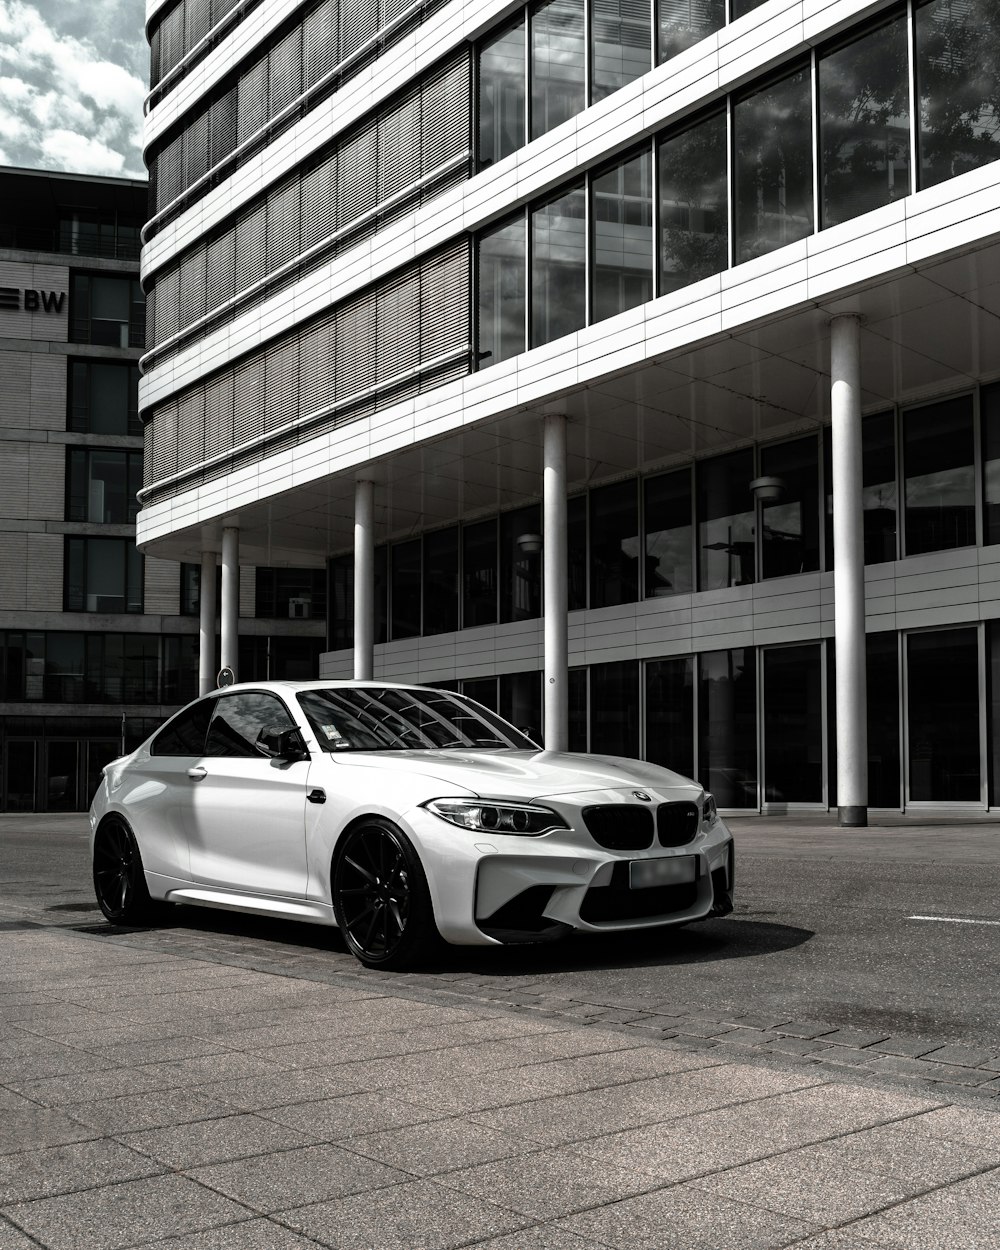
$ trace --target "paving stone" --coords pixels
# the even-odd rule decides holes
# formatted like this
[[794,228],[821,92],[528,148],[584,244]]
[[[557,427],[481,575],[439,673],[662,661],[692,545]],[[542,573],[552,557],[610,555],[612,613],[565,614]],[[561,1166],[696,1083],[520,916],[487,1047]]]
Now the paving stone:
[[60,1111],[28,1103],[10,1114],[0,1115],[0,1155],[26,1150],[30,1150],[82,1141],[97,1136],[96,1132]]
[[1000,1149],[1000,1115],[995,1111],[966,1107],[948,1106],[934,1109],[907,1119],[896,1126],[901,1130],[921,1138],[926,1137],[951,1140],[992,1149]]
[[928,1059],[914,1059],[897,1056],[885,1055],[872,1060],[871,1071],[878,1073],[887,1073],[900,1076],[917,1076],[923,1079],[973,1086],[984,1084],[989,1080],[989,1074],[969,1068],[933,1062]]
[[178,1169],[188,1169],[201,1164],[221,1162],[316,1144],[315,1137],[267,1119],[248,1114],[204,1120],[132,1134],[123,1134],[120,1139],[130,1147]]
[[943,1139],[919,1138],[906,1130],[907,1120],[852,1134],[783,1156],[791,1162],[817,1160],[834,1176],[845,1168],[882,1174],[908,1186],[915,1192],[956,1181],[1000,1165],[1000,1147],[988,1148]]
[[282,1221],[336,1250],[441,1250],[477,1242],[527,1226],[530,1222],[520,1215],[445,1188],[430,1180],[421,1180],[380,1191],[307,1206],[282,1212]]
[[157,1092],[155,1098],[145,1094],[127,1095],[82,1103],[68,1103],[61,1109],[64,1113],[80,1123],[111,1134],[157,1128],[232,1114],[233,1107],[191,1090],[177,1089]]
[[941,1043],[922,1038],[905,1035],[894,1035],[881,1042],[874,1043],[870,1049],[874,1052],[884,1052],[888,1054],[917,1058],[939,1047]]
[[889,1040],[888,1035],[884,1033],[848,1028],[838,1028],[821,1036],[824,1043],[861,1049]]
[[807,1039],[819,1037],[834,1030],[836,1026],[828,1022],[808,1021],[799,1021],[793,1020],[777,1027],[774,1031],[782,1035]]
[[383,1131],[426,1122],[441,1118],[441,1112],[415,1103],[404,1102],[394,1095],[365,1091],[330,1099],[292,1104],[288,1106],[260,1110],[260,1115],[299,1130],[323,1141],[337,1141],[363,1133]]
[[4,1216],[0,1214],[0,1250],[38,1250],[38,1243],[28,1237],[7,1220]]
[[255,1218],[202,1232],[146,1243],[129,1250],[316,1250],[316,1242],[301,1236],[281,1224],[267,1218]]
[[873,1240],[858,1233],[859,1224],[853,1223],[845,1228],[830,1230],[796,1241],[789,1246],[787,1250],[909,1250],[903,1243],[895,1240]]
[[606,1245],[576,1235],[551,1224],[543,1224],[501,1237],[477,1243],[474,1250],[606,1250]]
[[800,1056],[820,1055],[834,1048],[812,1039],[801,1039],[793,1037],[778,1037],[767,1045],[767,1052],[773,1051],[783,1055]]
[[461,1119],[451,1118],[403,1127],[385,1132],[346,1139],[339,1143],[343,1148],[422,1177],[448,1172],[535,1150],[536,1144],[523,1138],[484,1125]]
[[164,1171],[158,1163],[113,1141],[88,1141],[0,1156],[0,1206],[121,1181],[137,1179]]
[[1000,1180],[997,1173],[988,1173],[918,1197],[861,1222],[855,1228],[861,1237],[901,1244],[908,1250],[992,1250],[1000,1243]]
[[683,1185],[677,1185],[574,1215],[556,1222],[556,1227],[620,1250],[774,1250],[818,1230],[815,1225],[754,1206],[732,1201]]
[[922,1058],[930,1062],[949,1064],[972,1068],[979,1068],[991,1061],[993,1057],[992,1052],[984,1049],[978,1049],[952,1044],[946,1044],[923,1055]]
[[242,1081],[226,1081],[198,1086],[197,1094],[229,1107],[247,1111],[254,1111],[311,1101],[357,1092],[357,1087],[346,1074],[350,1070],[346,1067],[331,1071],[317,1069],[285,1070],[272,1076]]
[[10,1206],[3,1212],[49,1250],[113,1250],[170,1235],[182,1235],[234,1221],[247,1213],[243,1208],[181,1176],[166,1175],[112,1185]]
[[398,1184],[411,1179],[408,1174],[332,1145],[324,1144],[189,1169],[188,1174],[197,1181],[238,1201],[257,1212],[267,1214],[286,1208]]

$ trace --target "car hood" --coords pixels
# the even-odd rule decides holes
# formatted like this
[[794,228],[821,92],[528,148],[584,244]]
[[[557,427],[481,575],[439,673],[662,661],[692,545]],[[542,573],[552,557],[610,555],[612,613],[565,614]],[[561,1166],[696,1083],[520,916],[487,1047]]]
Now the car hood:
[[361,752],[333,756],[333,761],[380,770],[386,769],[431,778],[462,791],[470,791],[480,797],[530,799],[600,790],[619,789],[631,787],[683,791],[687,795],[696,795],[702,788],[694,782],[672,771],[650,763],[617,757],[554,752],[467,750],[448,750]]

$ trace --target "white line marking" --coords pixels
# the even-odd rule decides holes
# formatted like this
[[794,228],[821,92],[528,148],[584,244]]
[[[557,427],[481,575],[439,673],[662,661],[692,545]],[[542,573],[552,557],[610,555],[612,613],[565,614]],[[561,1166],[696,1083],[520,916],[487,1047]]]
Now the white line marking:
[[945,923],[1000,926],[1000,920],[989,920],[947,917],[941,916],[917,915],[913,915],[906,918],[910,920],[931,921]]

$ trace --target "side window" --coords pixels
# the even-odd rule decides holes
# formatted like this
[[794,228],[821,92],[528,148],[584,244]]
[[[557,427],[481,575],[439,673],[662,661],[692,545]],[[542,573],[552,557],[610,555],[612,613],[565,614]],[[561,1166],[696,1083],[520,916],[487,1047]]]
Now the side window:
[[211,756],[248,757],[262,758],[254,747],[261,730],[265,729],[281,731],[294,728],[294,722],[281,700],[272,694],[261,692],[250,692],[218,697],[215,701],[205,754]]
[[149,749],[152,756],[201,756],[204,752],[205,740],[212,709],[212,701],[203,700],[182,711],[172,718],[154,739]]

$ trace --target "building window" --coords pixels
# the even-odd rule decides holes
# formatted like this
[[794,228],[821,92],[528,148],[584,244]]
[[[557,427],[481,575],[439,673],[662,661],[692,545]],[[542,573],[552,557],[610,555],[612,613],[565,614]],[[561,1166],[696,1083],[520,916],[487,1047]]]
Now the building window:
[[764,800],[769,803],[801,802],[818,803],[823,802],[823,706],[821,644],[770,648],[763,652],[763,694]]
[[145,297],[137,279],[81,274],[72,274],[71,282],[70,341],[124,348],[140,348],[145,346]]
[[586,324],[586,193],[580,185],[533,211],[531,215],[531,346],[536,347],[578,330]]
[[500,362],[525,351],[526,227],[524,215],[520,215],[480,237],[478,248],[478,362],[481,367]]
[[142,436],[142,426],[138,412],[138,367],[134,365],[86,361],[70,361],[70,397],[67,429],[76,433],[125,435]]
[[335,651],[350,648],[353,644],[354,588],[354,555],[342,555],[328,561],[329,592],[330,598],[327,620],[327,640],[330,649]]
[[693,540],[691,474],[689,468],[646,479],[643,483],[645,560],[644,594],[646,598],[668,596],[693,591],[692,544]]
[[495,624],[497,619],[497,521],[492,519],[462,527],[463,578],[463,627],[471,627]]
[[733,109],[733,141],[735,184],[735,256],[737,264],[775,250],[813,233],[813,158],[810,67],[804,67],[736,102]]
[[984,513],[984,544],[995,544],[1000,542],[1000,383],[981,388],[980,398],[982,429],[982,441]]
[[519,673],[504,674],[499,677],[499,714],[519,729],[534,742],[541,743],[542,731],[542,674],[539,670]]
[[818,442],[814,435],[791,442],[763,447],[760,453],[761,476],[778,478],[780,494],[777,498],[764,504],[761,516],[761,544],[762,578],[769,578],[819,570],[820,536]]
[[390,588],[391,638],[395,640],[419,636],[421,629],[421,540],[418,538],[407,542],[394,544],[390,550],[391,584]]
[[326,614],[326,571],[321,569],[277,568],[257,566],[255,581],[255,615],[259,618],[288,619],[323,619]]
[[596,103],[649,71],[651,67],[651,51],[650,6],[630,0],[590,0],[591,72],[591,103]]
[[635,602],[639,596],[639,563],[640,547],[637,484],[636,478],[590,491],[590,607],[597,608]]
[[645,665],[646,707],[646,759],[688,777],[694,775],[694,659],[690,655],[650,662]]
[[725,113],[718,113],[685,130],[661,140],[658,148],[659,208],[659,278],[661,294],[672,292],[725,269],[728,264],[728,193],[727,126]]
[[749,486],[753,476],[753,451],[746,449],[700,462],[696,467],[698,524],[698,589],[711,590],[749,584],[755,581],[754,505]]
[[428,636],[457,630],[459,626],[459,530],[457,526],[424,535],[423,543],[423,634]]
[[620,662],[591,665],[589,671],[590,693],[590,751],[594,753],[629,758],[639,758],[640,751],[639,682],[639,666],[637,661]]
[[523,17],[516,24],[494,36],[480,48],[478,59],[479,86],[478,95],[479,116],[478,155],[480,168],[501,160],[525,144],[526,85],[526,25]]
[[[895,414],[891,411],[862,418],[862,461],[863,483],[862,496],[865,564],[873,564],[896,560],[897,556],[897,504]],[[828,426],[824,431],[824,467],[826,502],[826,570],[832,570],[834,565],[832,513],[832,432]]]
[[136,494],[143,484],[143,453],[93,448],[67,448],[67,496],[66,519],[70,521],[127,524],[134,523],[138,509]]
[[910,135],[907,31],[905,13],[898,18],[819,58],[818,63],[819,124],[822,226],[827,227],[852,218],[910,194]]
[[567,500],[567,538],[568,610],[580,610],[587,608],[588,560],[588,544],[587,495],[579,495]]
[[65,542],[65,584],[64,605],[65,611],[81,611],[101,613],[141,613],[143,609],[143,560],[130,539],[66,537]]
[[533,139],[546,133],[582,110],[585,104],[586,61],[584,0],[546,0],[531,11],[531,119],[530,132]]
[[919,187],[929,187],[1000,158],[1000,23],[995,0],[929,0],[916,8],[916,74],[919,103],[918,152]]
[[541,536],[541,508],[537,504],[500,515],[500,622],[507,622],[534,619],[541,615],[542,575],[542,558],[540,552],[527,549],[518,540],[528,535]]
[[714,796],[720,808],[754,808],[758,807],[757,786],[757,708],[755,654],[753,647],[704,653],[698,657],[698,745],[699,780]]
[[905,518],[905,552],[909,555],[973,545],[976,541],[973,403],[971,396],[963,396],[951,400],[907,410],[902,414]]
[[599,321],[646,302],[652,298],[652,225],[651,152],[647,149],[591,179],[591,225],[593,266],[592,279],[592,321]]
[[658,0],[658,62],[664,63],[722,27],[725,23],[725,0]]

